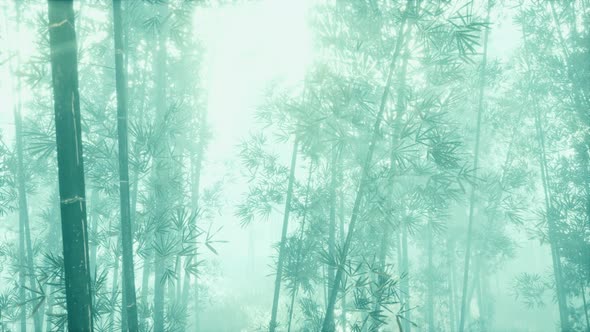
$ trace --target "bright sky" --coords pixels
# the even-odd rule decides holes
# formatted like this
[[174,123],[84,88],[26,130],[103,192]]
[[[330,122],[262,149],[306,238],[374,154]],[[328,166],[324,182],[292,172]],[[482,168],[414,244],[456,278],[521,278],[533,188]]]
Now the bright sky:
[[243,137],[248,133],[248,127],[252,127],[253,113],[257,105],[263,101],[265,87],[273,80],[279,79],[288,84],[296,84],[303,79],[306,67],[311,60],[311,38],[306,22],[306,8],[310,1],[304,0],[264,0],[247,3],[237,6],[222,7],[199,10],[195,16],[195,29],[207,48],[206,64],[208,93],[208,115],[215,134],[215,150],[232,148]]
[[[254,116],[258,105],[263,102],[265,89],[272,81],[279,80],[288,85],[296,85],[303,80],[307,65],[312,61],[311,37],[306,20],[306,10],[312,0],[262,0],[239,5],[197,10],[195,17],[195,29],[199,38],[204,42],[207,53],[205,65],[208,91],[208,121],[214,136],[208,150],[202,179],[206,187],[221,179],[227,173],[238,175],[236,167],[224,164],[229,160],[236,160],[237,146],[250,132],[254,132],[256,127]],[[231,294],[253,282],[252,277],[263,278],[272,271],[262,271],[246,278],[243,272],[248,269],[249,255],[257,255],[261,266],[266,268],[270,247],[280,233],[280,223],[272,222],[255,223],[247,229],[240,228],[233,209],[228,208],[216,223],[224,225],[223,239],[229,241],[219,247],[219,259],[224,276],[222,288]],[[247,188],[245,183],[240,181],[227,186],[222,194],[231,207],[241,199],[241,195]],[[247,240],[255,233],[256,241],[250,247]]]

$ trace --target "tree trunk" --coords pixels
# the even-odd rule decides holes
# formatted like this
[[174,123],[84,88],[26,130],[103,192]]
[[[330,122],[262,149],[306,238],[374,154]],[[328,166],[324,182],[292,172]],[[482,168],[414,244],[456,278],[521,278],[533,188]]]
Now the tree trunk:
[[[199,217],[201,215],[199,206],[201,174],[204,157],[205,148],[206,130],[207,112],[205,108],[199,112],[199,141],[197,147],[196,155],[191,154],[190,163],[191,161],[191,204],[197,216],[194,220],[193,228],[196,230]],[[199,300],[198,277],[195,275],[193,289],[194,287],[194,328],[198,329],[199,325],[199,310],[198,306]],[[189,303],[189,296],[191,284],[191,274],[188,270],[185,274],[184,282],[182,292],[182,303],[187,307]],[[185,263],[186,267],[198,261],[198,247],[195,243],[193,255],[188,257]]]
[[[393,149],[399,144],[399,133],[401,126],[401,117],[405,111],[404,92],[406,81],[408,58],[407,54],[403,59],[399,80],[400,80],[400,86],[398,90],[398,99],[396,108],[398,111],[395,120],[394,132],[392,133],[392,152],[390,155],[390,164],[392,168],[392,181],[391,181],[389,197],[392,199],[393,193],[393,172],[395,165],[395,157],[393,153]],[[410,289],[408,275],[409,277],[409,267],[407,249],[407,231],[404,225],[400,223],[401,231],[401,256],[400,266],[402,274],[406,274],[406,277],[400,281],[402,291],[403,305],[405,305],[408,310],[404,311],[404,331],[409,332],[411,327],[410,322],[410,317],[411,313],[409,309],[410,303]]]
[[[299,237],[299,242],[297,250],[297,256],[295,276],[298,274],[302,256],[304,234],[306,222],[309,194],[310,189],[311,185],[311,180],[313,172],[313,159],[310,163],[304,204],[304,211]],[[293,312],[294,314],[294,306],[298,291],[299,287],[299,283],[296,281],[294,290],[291,295],[291,298],[289,310],[288,326],[287,331],[289,332],[291,331]]]
[[52,312],[53,314],[54,297],[52,291],[52,285],[48,285],[46,290],[47,298],[47,308],[48,306],[45,322],[45,332],[51,332],[53,331],[51,322]]
[[410,277],[409,268],[408,239],[407,227],[403,221],[400,226],[401,228],[401,271],[405,276],[401,279],[400,284],[400,288],[402,295],[402,303],[405,308],[403,315],[404,319],[402,323],[404,332],[409,332],[411,328],[411,299],[410,292],[409,275]]
[[[405,111],[404,94],[406,79],[408,56],[404,56],[402,64],[402,67],[399,74],[399,85],[397,93],[397,103],[395,109],[392,109],[391,116],[394,118],[393,131],[391,135],[390,172],[389,184],[388,189],[389,205],[390,211],[392,211],[393,201],[392,202],[394,181],[395,175],[394,176],[395,162],[394,148],[399,144],[399,133],[402,115]],[[383,231],[380,248],[379,261],[381,271],[385,272],[387,256],[390,246],[390,240],[394,230],[391,226],[393,224],[393,220],[389,223],[386,221],[383,227]],[[381,309],[383,298],[382,299],[383,289],[377,292],[375,301],[374,310],[376,312]]]
[[[19,50],[16,57],[16,91],[17,101],[14,107],[14,113],[17,163],[16,170],[19,216],[19,281],[20,285],[19,294],[20,300],[22,304],[20,315],[20,324],[21,331],[26,331],[26,298],[25,285],[27,272],[29,276],[29,284],[31,292],[31,298],[38,297],[37,284],[35,276],[33,254],[29,220],[28,207],[26,188],[26,177],[24,168],[22,115],[21,76],[17,73],[22,63]],[[17,35],[20,31],[21,11],[21,2],[15,1],[16,21],[16,25]],[[36,332],[41,329],[41,312],[37,311],[34,315],[34,324]]]
[[432,216],[431,216],[428,223],[427,228],[427,239],[428,263],[427,286],[427,310],[428,332],[435,332],[434,319],[434,292],[433,277],[434,273],[433,258],[433,236],[431,220]]
[[[120,251],[119,246],[120,240],[117,236],[117,246],[114,253],[115,261],[115,266],[113,272],[112,278],[111,299],[110,297],[112,303],[115,304],[117,303],[119,284],[119,253]],[[110,323],[109,328],[109,332],[113,332],[115,327],[115,310],[112,310],[109,314]]]
[[365,160],[362,166],[361,175],[357,192],[353,207],[347,235],[342,250],[342,257],[339,258],[339,263],[334,280],[334,286],[333,291],[329,294],[329,298],[322,326],[322,332],[331,332],[335,331],[334,316],[334,309],[344,272],[344,265],[347,258],[354,234],[356,221],[358,220],[360,206],[364,196],[373,155],[379,134],[379,131],[389,94],[393,74],[397,60],[401,51],[404,40],[404,27],[405,27],[412,0],[408,0],[398,34],[399,37],[396,46],[388,71],[385,85],[381,100],[380,107],[373,126],[372,134]]
[[478,261],[478,266],[476,275],[473,277],[478,280],[477,281],[477,303],[479,314],[479,318],[478,318],[480,326],[483,330],[487,330],[485,329],[484,320],[484,300],[482,297],[482,282],[483,278],[481,268],[482,270],[481,257]]
[[[98,203],[98,194],[95,189],[91,189],[90,200],[90,213],[88,218],[90,231],[91,234],[96,234],[98,230],[98,213],[96,212]],[[90,248],[90,252],[89,256],[90,264],[90,272],[91,280],[95,280],[97,271],[97,252],[98,246],[96,240],[89,242]],[[94,304],[94,297],[93,302]]]
[[[21,305],[19,306],[19,310],[20,332],[26,332],[27,328],[26,321],[27,313],[26,306],[26,282],[25,277],[26,273],[25,240],[25,234],[23,212],[23,207],[19,206],[19,248],[18,253],[19,287],[19,291],[18,300]],[[19,205],[23,204],[22,203],[22,197],[19,197]]]
[[583,305],[582,310],[583,308],[586,324],[586,330],[589,331],[590,331],[590,319],[588,314],[588,310],[586,296],[586,289],[583,282],[582,281],[581,291],[582,295]]
[[[394,120],[391,144],[390,163],[390,174],[388,190],[389,205],[390,212],[392,209],[392,198],[393,194],[395,161],[394,149],[398,145],[399,139],[399,133],[402,115],[405,111],[404,104],[404,99],[405,97],[403,92],[405,85],[407,66],[407,57],[404,57],[401,70],[399,76],[399,87],[397,93],[397,103],[395,109],[392,109],[391,115]],[[386,221],[383,226],[383,232],[381,240],[379,255],[379,262],[381,271],[385,272],[387,256],[390,248],[390,240],[393,230],[391,226],[394,223]],[[380,310],[382,303],[382,290],[376,293],[376,299],[374,307],[375,311]]]
[[135,288],[135,276],[133,258],[133,236],[131,224],[130,198],[129,181],[128,156],[128,128],[127,81],[124,54],[126,54],[126,49],[123,43],[121,0],[113,0],[113,11],[115,54],[115,73],[116,77],[118,148],[119,148],[119,177],[121,237],[122,249],[123,291],[124,297],[122,312],[126,312],[127,322],[123,322],[129,331],[137,331],[138,327],[136,297]]
[[[150,249],[143,260],[142,281],[141,292],[140,297],[141,295],[141,303],[144,308],[147,308],[148,304],[149,280],[151,272],[151,267],[153,259],[153,249]],[[141,330],[148,330],[147,321],[148,317],[142,316],[142,326]]]
[[454,252],[451,240],[447,238],[448,271],[447,279],[449,290],[448,298],[449,306],[449,320],[450,332],[455,332],[457,326],[456,321],[456,307],[455,309],[456,299],[455,281],[454,274],[455,276],[454,267]]
[[61,217],[62,224],[63,248],[68,330],[74,331],[93,331],[92,302],[88,246],[84,173],[82,151],[80,108],[78,85],[77,52],[73,4],[73,0],[48,0],[49,33],[55,117]]
[[[343,182],[343,172],[342,167],[340,167],[339,174],[339,182],[342,187],[339,193],[339,237],[340,245],[343,246],[345,241],[344,216],[344,207]],[[343,332],[347,332],[347,309],[346,292],[343,291],[341,302],[341,309],[340,324]],[[337,286],[341,288],[341,285]],[[345,288],[345,285],[342,287]]]
[[293,145],[287,191],[284,211],[280,245],[279,246],[279,254],[276,273],[271,317],[269,325],[269,332],[275,332],[277,325],[277,315],[280,293],[285,252],[285,244],[287,236],[290,211],[291,211],[291,205],[295,176],[296,161],[297,157],[299,139],[296,137]]
[[[463,280],[462,295],[460,314],[459,332],[464,332],[468,281],[471,255],[472,239],[473,231],[476,190],[475,186],[471,187],[469,210],[469,217],[467,235],[467,241],[465,254]],[[476,178],[478,169],[480,147],[481,125],[482,115],[484,106],[485,78],[485,71],[487,63],[487,56],[489,32],[487,28],[484,33],[483,50],[483,56],[480,70],[479,79],[478,106],[477,118],[476,137],[473,166],[474,178]],[[491,7],[491,2],[488,0],[486,18],[486,22],[489,22]]]
[[[567,301],[565,292],[563,288],[563,283],[561,271],[561,259],[559,253],[559,247],[556,238],[557,229],[553,218],[554,210],[551,200],[550,187],[548,180],[547,162],[545,152],[544,133],[538,109],[538,105],[533,105],[535,112],[535,124],[537,131],[538,138],[541,149],[541,154],[539,158],[541,171],[541,175],[544,191],[549,242],[551,248],[554,277],[555,277],[556,289],[562,331],[570,331]],[[535,100],[533,103],[536,104]]]
[[[158,48],[156,55],[154,58],[155,86],[156,124],[160,125],[164,125],[164,118],[167,111],[166,91],[167,87],[166,73],[167,59],[166,39],[168,26],[167,22],[162,22],[159,33]],[[154,287],[154,324],[153,328],[154,332],[163,332],[165,324],[164,319],[164,313],[165,291],[166,285],[163,279],[165,270],[166,258],[156,252],[154,255],[154,268],[155,272]],[[166,207],[162,205],[167,201],[167,189],[163,187],[168,186],[169,170],[164,163],[154,159],[154,168],[157,180],[162,188],[162,195],[165,196],[157,199],[158,203],[156,209],[158,218],[164,217]],[[169,159],[168,145],[167,128],[162,128],[162,133],[158,143],[157,153],[163,153],[162,159]],[[169,11],[168,5],[165,1],[161,6],[161,11],[160,16],[166,21]]]
[[[539,112],[539,108],[536,99],[533,95],[531,99],[532,103],[531,107],[534,111],[534,120],[537,137],[540,149],[539,164],[541,172],[541,177],[543,188],[546,214],[546,218],[548,226],[548,235],[551,252],[553,272],[555,280],[556,292],[560,318],[561,331],[569,331],[569,324],[568,309],[566,295],[563,289],[561,270],[561,262],[555,237],[556,227],[553,217],[553,210],[550,192],[550,187],[548,182],[547,163],[545,148],[544,133]],[[529,60],[529,56],[527,44],[526,32],[523,25],[523,40],[525,55],[525,63],[527,71],[531,71]]]
[[[332,259],[336,259],[336,249],[335,245],[336,229],[336,165],[338,161],[338,155],[335,144],[334,146],[333,144],[331,153],[330,170],[329,201],[330,199],[329,209],[328,250],[329,255]],[[329,263],[328,268],[328,293],[332,293],[335,269],[333,265]]]

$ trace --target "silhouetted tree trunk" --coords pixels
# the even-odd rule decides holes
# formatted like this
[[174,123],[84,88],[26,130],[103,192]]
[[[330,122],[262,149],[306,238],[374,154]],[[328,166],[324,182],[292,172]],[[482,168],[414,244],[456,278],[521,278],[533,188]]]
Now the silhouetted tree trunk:
[[[49,229],[47,233],[46,241],[50,244],[48,250],[51,252],[55,252],[59,250],[59,244],[61,240],[59,228],[60,224],[59,195],[59,184],[56,182],[53,187],[53,195],[51,195],[51,205],[49,218],[50,222]],[[45,290],[46,298],[45,300],[47,309],[43,313],[45,324],[45,331],[50,332],[54,330],[52,325],[53,313],[53,307],[55,304],[54,298],[55,292],[51,290],[56,287],[48,284]],[[59,241],[56,243],[50,241]]]
[[[308,205],[309,193],[311,189],[311,180],[313,172],[313,160],[310,161],[309,171],[306,188],[305,198],[304,205],[304,210],[301,225],[300,224],[299,242],[297,250],[295,275],[297,276],[299,272],[301,261],[303,254],[303,243],[306,223],[307,217],[307,211]],[[289,332],[291,331],[292,321],[294,310],[295,300],[298,294],[299,286],[298,279],[296,279],[294,288],[291,295],[291,299],[289,309],[288,325],[287,330]]]
[[[24,166],[23,148],[22,104],[22,97],[21,90],[22,88],[20,71],[21,61],[20,51],[17,51],[16,58],[16,68],[12,68],[13,61],[10,61],[12,71],[16,74],[16,84],[15,88],[16,102],[13,108],[15,127],[16,154],[17,158],[16,175],[19,215],[19,249],[18,253],[19,259],[19,300],[22,304],[19,315],[21,331],[26,331],[27,310],[26,288],[26,276],[28,272],[29,289],[32,298],[38,297],[37,284],[34,268],[32,244],[30,230],[28,207],[26,187],[26,178]],[[20,27],[22,7],[21,1],[15,1],[16,21],[16,26],[17,34],[20,33]],[[34,322],[35,330],[41,330],[41,313],[38,309],[34,314]]]
[[[111,293],[111,303],[116,303],[118,296],[120,275],[119,274],[119,266],[120,244],[120,237],[116,237],[116,246],[114,254],[115,264],[112,276]],[[109,327],[109,332],[113,332],[115,327],[115,310],[109,311],[109,318],[110,322]],[[113,229],[110,226],[109,229]]]
[[[390,167],[387,190],[388,190],[387,194],[389,198],[389,209],[392,210],[393,204],[393,192],[395,176],[395,171],[397,166],[395,160],[395,148],[398,146],[400,138],[401,122],[402,117],[405,110],[405,96],[404,92],[406,79],[408,56],[404,56],[398,79],[399,81],[399,85],[397,91],[397,100],[395,109],[392,109],[391,116],[394,120],[393,126],[393,130],[391,134],[391,151],[389,157]],[[394,230],[392,226],[394,221],[390,220],[384,223],[379,256],[379,262],[382,271],[385,271],[387,256],[391,243],[391,236]],[[380,310],[382,303],[382,290],[377,292],[374,310]],[[406,271],[401,272],[405,273]]]
[[[47,308],[45,320],[45,328],[44,330],[47,332],[51,332],[52,330],[51,321],[53,309],[54,301],[54,296],[52,290],[52,286],[50,285],[49,284],[45,290],[47,296],[46,298]],[[42,329],[39,331],[43,331],[43,328]]]
[[[90,233],[93,236],[95,236],[97,231],[98,215],[97,211],[98,199],[98,194],[95,189],[91,189],[90,200],[90,212],[88,218]],[[91,280],[95,280],[97,269],[97,247],[96,238],[92,242],[89,235],[90,255],[89,253],[90,267],[90,272]]]
[[[330,165],[330,173],[329,196],[329,212],[328,243],[328,250],[329,256],[335,259],[336,255],[335,238],[336,240],[336,169],[338,161],[338,155],[335,143],[332,147]],[[328,268],[328,293],[333,291],[334,283],[333,285],[335,269],[333,265],[329,263]]]
[[[29,282],[32,298],[38,297],[39,293],[37,289],[37,281],[35,274],[34,261],[28,209],[23,157],[22,124],[22,119],[20,109],[20,100],[19,102],[19,110],[15,114],[15,125],[18,177],[19,214],[20,223],[24,229],[24,243],[26,247],[26,252],[21,253],[25,259],[21,264],[23,269],[26,267],[29,277]],[[37,308],[37,312],[33,313],[35,331],[41,330],[42,320],[42,308]],[[17,88],[20,91],[20,81]],[[20,92],[19,94],[19,101],[20,99]]]
[[583,304],[582,310],[583,308],[586,324],[586,330],[589,331],[590,331],[590,320],[589,316],[588,311],[586,296],[586,288],[584,284],[584,282],[582,282],[581,289]]
[[433,258],[433,243],[432,220],[432,216],[430,216],[427,227],[427,242],[428,262],[427,285],[427,312],[428,332],[435,332],[434,319],[434,292],[433,277],[434,273]]
[[[142,278],[141,289],[141,303],[144,307],[148,307],[148,302],[149,281],[149,277],[151,273],[151,267],[153,260],[153,250],[148,250],[143,260]],[[149,317],[142,316],[142,330],[147,330],[147,321],[145,320]]]
[[326,311],[322,325],[322,332],[331,332],[335,330],[334,317],[334,310],[344,272],[344,265],[348,255],[354,234],[356,223],[359,215],[361,203],[364,197],[368,174],[370,170],[373,155],[379,134],[381,124],[389,94],[393,74],[397,60],[401,51],[404,40],[404,29],[410,9],[412,5],[412,0],[408,0],[406,7],[398,33],[399,36],[391,62],[388,69],[387,77],[378,112],[373,126],[372,135],[361,171],[361,176],[349,223],[347,235],[342,250],[342,257],[338,258],[339,265],[334,280],[334,285],[333,290],[329,295]]
[[293,144],[293,149],[291,159],[289,176],[285,204],[281,236],[281,240],[279,246],[279,253],[277,265],[277,269],[275,279],[271,319],[269,325],[269,331],[272,332],[276,331],[278,305],[280,293],[285,252],[285,247],[287,235],[293,190],[295,178],[295,171],[299,140],[297,136]]
[[535,124],[537,132],[537,137],[541,150],[539,158],[542,182],[544,191],[546,214],[546,218],[548,226],[548,236],[552,254],[553,270],[555,279],[557,298],[560,316],[561,326],[562,331],[570,331],[569,317],[568,316],[569,311],[565,291],[563,287],[563,278],[561,270],[561,258],[559,252],[559,247],[556,238],[557,231],[554,218],[555,211],[552,204],[550,189],[548,181],[547,159],[545,151],[544,132],[536,102],[534,102],[533,107],[535,111]]
[[[161,9],[160,16],[162,20],[158,36],[158,49],[154,57],[156,120],[156,124],[160,126],[165,126],[165,118],[167,111],[167,79],[166,75],[167,61],[167,54],[166,43],[168,31],[168,25],[167,21],[169,13],[168,2],[160,3]],[[156,209],[157,217],[161,219],[166,217],[168,198],[170,174],[169,163],[170,156],[169,149],[168,128],[160,127],[161,132],[158,144],[157,153],[160,153],[160,160],[154,159],[154,168],[156,176],[156,180],[161,188],[161,193],[156,193],[157,199],[157,205]],[[166,259],[161,253],[154,252],[154,270],[155,274],[154,285],[154,324],[153,328],[155,332],[160,332],[164,331],[165,321],[164,310],[165,300],[165,292],[166,284],[164,278]]]
[[[548,238],[551,251],[553,272],[555,280],[556,294],[560,318],[561,331],[570,331],[569,322],[567,301],[565,292],[563,289],[563,284],[561,270],[561,259],[559,255],[558,246],[555,236],[557,232],[554,217],[554,210],[552,206],[550,190],[548,182],[547,163],[545,147],[544,131],[539,112],[536,96],[532,96],[531,100],[532,104],[531,106],[534,111],[534,121],[537,138],[540,149],[539,162],[542,184],[543,188],[546,218],[548,226]],[[524,59],[527,70],[531,71],[529,60],[529,55],[525,28],[523,24],[523,41],[525,53]]]
[[[469,215],[464,266],[462,294],[460,317],[459,332],[464,332],[465,318],[467,308],[467,292],[469,277],[473,228],[476,191],[476,187],[472,185],[470,194]],[[483,56],[480,68],[479,81],[478,104],[476,132],[474,153],[473,172],[473,177],[476,178],[478,169],[479,159],[482,115],[484,106],[485,79],[486,77],[485,73],[487,62],[487,57],[489,30],[487,28],[484,33],[483,48]],[[487,6],[486,22],[489,22],[491,7],[491,3],[489,0]]]
[[[343,246],[345,241],[344,216],[344,196],[342,190],[340,190],[339,195],[339,237],[340,245]],[[347,332],[347,309],[346,292],[343,291],[341,302],[341,309],[340,324],[343,332]],[[339,172],[339,182],[342,186],[344,180],[342,167],[340,167]]]
[[[206,123],[207,119],[207,112],[205,108],[199,111],[199,140],[196,149],[196,153],[191,155],[190,161],[191,165],[191,201],[192,207],[197,215],[192,226],[196,231],[199,218],[202,215],[200,211],[200,188],[202,165],[204,160],[206,133],[207,127]],[[195,328],[199,328],[199,309],[198,307],[199,299],[198,278],[196,275],[194,279],[193,289],[194,295],[193,299],[194,303],[194,320]],[[188,269],[186,270],[182,292],[182,303],[187,307],[189,303],[189,296],[192,276]],[[195,242],[193,250],[193,255],[187,257],[184,267],[188,267],[193,264],[196,266],[198,259],[198,248]],[[198,276],[198,268],[195,269]]]
[[447,246],[448,264],[447,281],[449,289],[448,297],[449,307],[449,324],[451,332],[455,332],[457,327],[456,306],[455,308],[456,302],[455,271],[454,266],[455,266],[454,253],[454,248],[452,242],[447,235]]
[[409,271],[409,264],[408,241],[408,235],[407,226],[403,220],[400,222],[401,232],[400,236],[401,262],[400,268],[403,276],[400,282],[400,288],[402,296],[402,303],[405,309],[403,312],[403,316],[404,318],[402,322],[403,330],[405,332],[409,332],[411,327],[411,306],[410,287],[409,280],[410,276]]
[[25,280],[26,271],[25,242],[25,234],[23,212],[22,202],[22,198],[19,196],[19,238],[18,261],[19,268],[18,269],[18,281],[19,285],[18,300],[21,305],[19,308],[20,332],[26,332],[27,328],[26,321],[27,314],[26,305],[26,278]]
[[73,4],[73,0],[48,0],[49,34],[54,102],[61,215],[62,225],[64,268],[68,330],[73,331],[93,331],[92,305],[86,212],[85,190],[81,132],[80,105],[78,87],[77,48]]
[[114,27],[115,61],[116,88],[117,100],[117,120],[119,155],[119,177],[121,236],[122,251],[123,289],[123,307],[122,312],[126,312],[127,322],[123,321],[129,331],[137,331],[138,327],[136,297],[135,288],[135,278],[133,258],[133,236],[131,224],[130,198],[129,181],[128,158],[128,130],[127,77],[124,57],[126,50],[123,44],[123,40],[121,4],[121,0],[113,0],[113,17]]

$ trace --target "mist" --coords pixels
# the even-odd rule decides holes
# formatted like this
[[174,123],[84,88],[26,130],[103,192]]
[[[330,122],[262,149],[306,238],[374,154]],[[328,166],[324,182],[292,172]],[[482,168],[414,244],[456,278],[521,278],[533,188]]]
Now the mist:
[[590,2],[584,1],[416,0],[202,0],[6,0],[0,7],[0,331],[266,331],[379,332],[442,331],[590,331]]

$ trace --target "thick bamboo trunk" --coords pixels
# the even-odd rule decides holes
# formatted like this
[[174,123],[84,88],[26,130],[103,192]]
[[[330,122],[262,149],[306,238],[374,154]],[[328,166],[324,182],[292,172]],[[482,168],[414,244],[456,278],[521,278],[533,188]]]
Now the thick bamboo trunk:
[[271,319],[269,325],[269,332],[275,332],[277,325],[277,316],[281,285],[285,251],[285,247],[288,229],[289,218],[291,209],[291,205],[295,176],[296,161],[297,157],[299,139],[296,137],[293,145],[287,191],[284,211],[280,245],[279,246],[279,255],[277,264],[277,268],[275,280],[273,300],[271,315]]
[[93,331],[92,304],[88,244],[84,174],[82,151],[80,106],[78,87],[77,50],[73,4],[73,0],[48,0],[49,33],[55,117],[61,217],[62,225],[63,247],[68,329],[75,331]]

